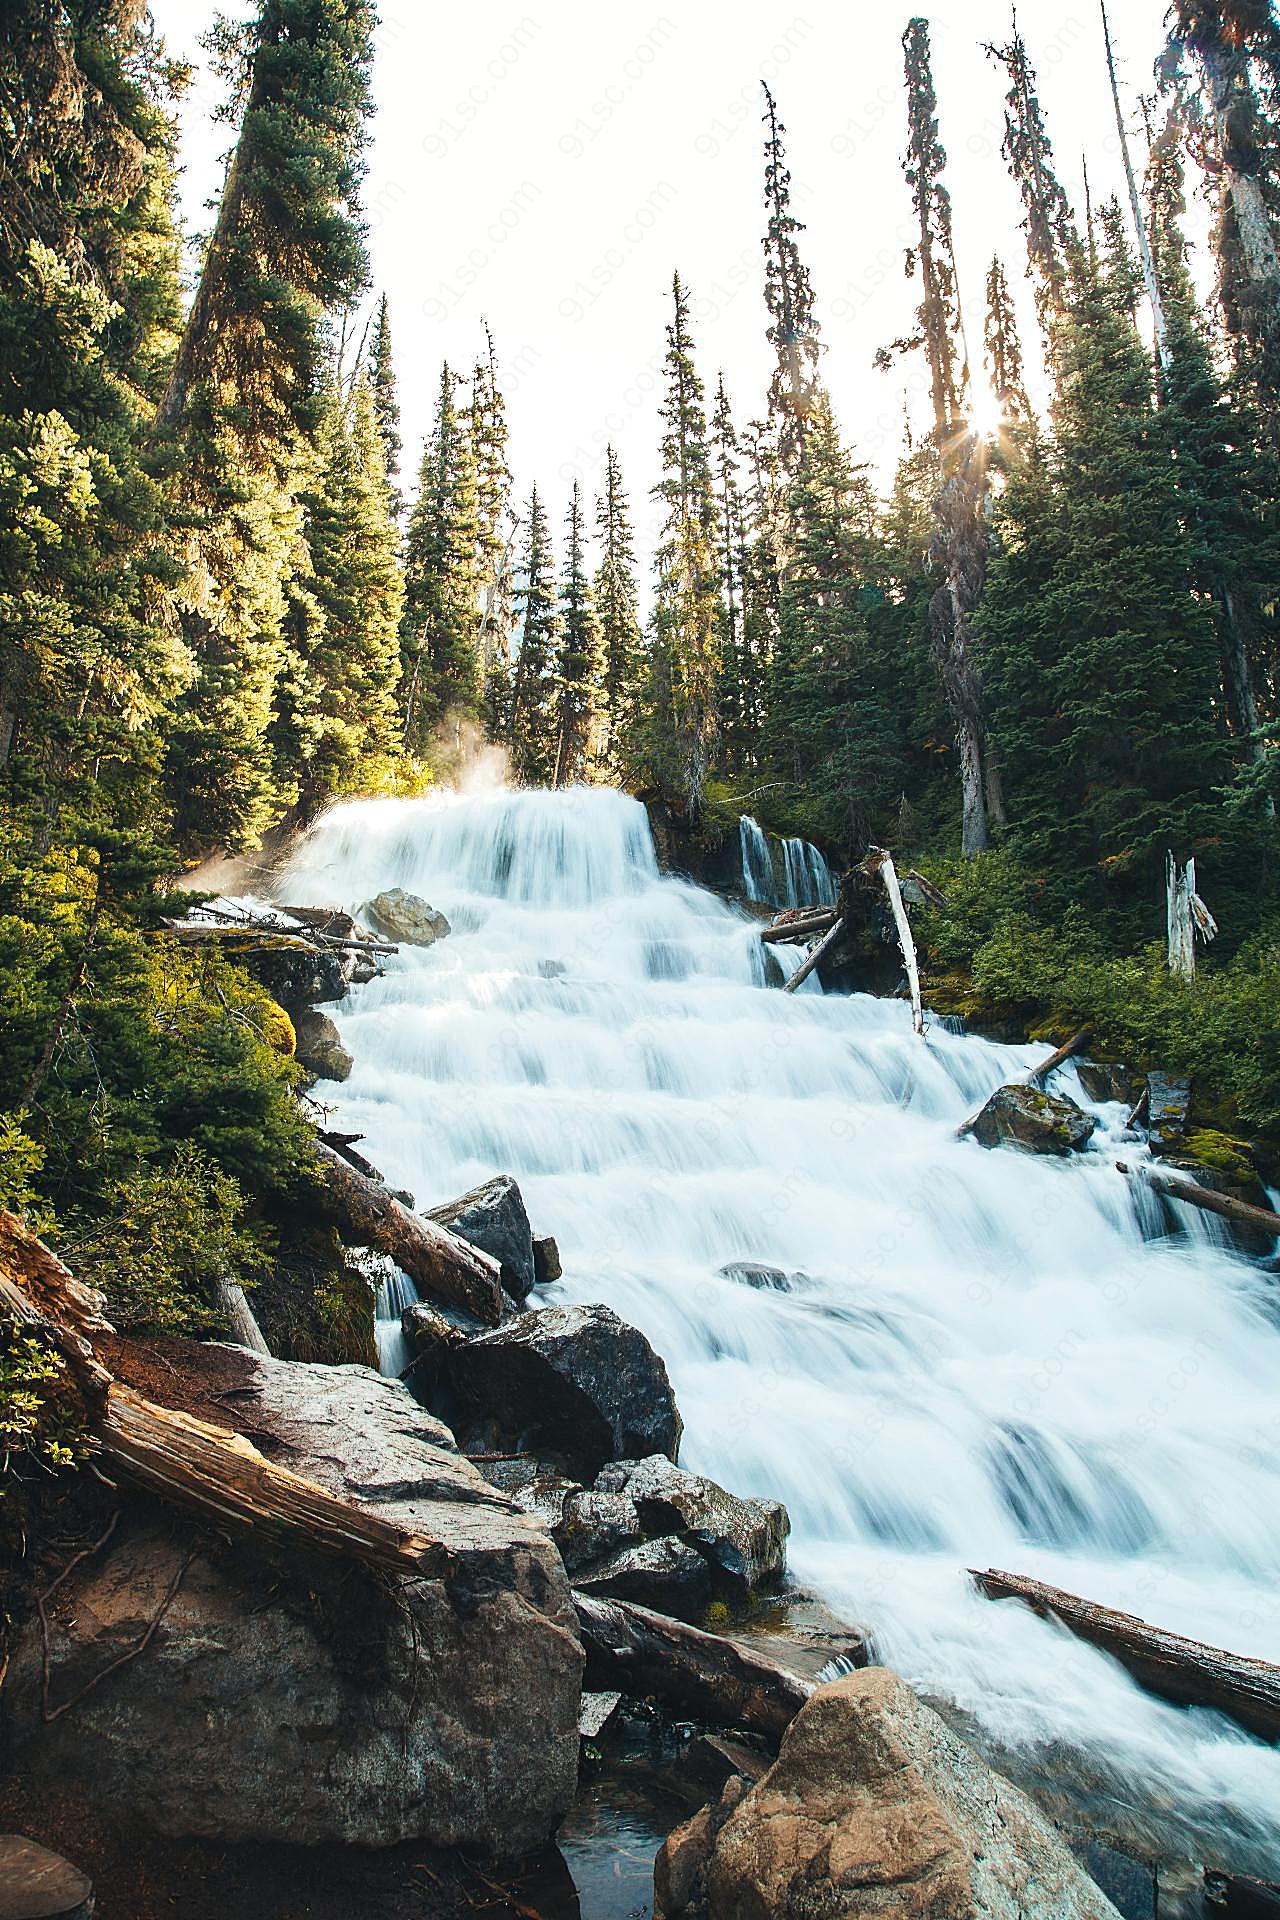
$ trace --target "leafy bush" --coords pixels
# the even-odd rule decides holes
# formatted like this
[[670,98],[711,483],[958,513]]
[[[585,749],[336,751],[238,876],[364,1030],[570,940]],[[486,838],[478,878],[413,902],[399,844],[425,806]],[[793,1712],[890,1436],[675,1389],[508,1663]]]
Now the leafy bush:
[[219,1283],[227,1278],[250,1284],[267,1263],[260,1241],[242,1226],[245,1204],[239,1185],[192,1142],[183,1142],[165,1167],[140,1167],[114,1185],[105,1214],[76,1222],[67,1235],[67,1256],[78,1276],[104,1293],[109,1317],[119,1329],[200,1335],[226,1330],[219,1299]]
[[4,1492],[4,1478],[14,1460],[34,1460],[53,1469],[71,1465],[87,1453],[88,1435],[65,1387],[66,1365],[63,1357],[7,1314],[0,1314],[0,1499]]

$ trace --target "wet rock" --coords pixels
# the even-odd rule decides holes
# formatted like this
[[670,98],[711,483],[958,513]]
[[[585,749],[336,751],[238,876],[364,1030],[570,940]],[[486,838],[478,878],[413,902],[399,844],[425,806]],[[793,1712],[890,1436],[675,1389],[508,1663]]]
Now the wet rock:
[[510,1175],[499,1175],[458,1197],[426,1212],[426,1217],[449,1228],[453,1233],[501,1261],[503,1286],[516,1302],[524,1302],[535,1283],[535,1247],[526,1208],[519,1186]]
[[699,1912],[713,1920],[861,1920],[891,1914],[898,1920],[1118,1920],[1116,1910],[1083,1871],[1049,1823],[1026,1796],[988,1769],[895,1673],[875,1667],[817,1690],[785,1734],[777,1762],[724,1816],[676,1830],[654,1866],[657,1920]]
[[1072,1062],[1084,1092],[1089,1099],[1099,1102],[1121,1102],[1131,1111],[1139,1096],[1142,1084],[1141,1076],[1132,1069],[1119,1063],[1077,1058]]
[[717,1800],[728,1780],[737,1777],[753,1785],[768,1769],[772,1761],[763,1751],[731,1736],[705,1733],[691,1741],[666,1777],[682,1796],[699,1804]]
[[739,1499],[706,1477],[685,1471],[659,1453],[637,1462],[620,1462],[605,1467],[596,1479],[598,1493],[625,1494],[635,1506],[644,1532],[651,1535],[675,1533],[695,1546],[723,1579],[746,1595],[765,1583],[780,1578],[785,1569],[785,1542],[791,1525],[784,1505],[774,1500]]
[[749,1261],[735,1261],[724,1264],[718,1271],[721,1277],[757,1289],[785,1292],[794,1291],[808,1283],[810,1276],[798,1271],[792,1272],[767,1264]]
[[[1187,1154],[1161,1154],[1157,1165],[1181,1174],[1193,1183],[1268,1211],[1273,1211],[1271,1198],[1264,1184],[1250,1168],[1250,1176],[1242,1177],[1240,1171],[1207,1165]],[[1265,1258],[1275,1250],[1275,1237],[1264,1229],[1233,1222],[1226,1223],[1231,1239],[1240,1250],[1258,1258]],[[1165,1196],[1157,1196],[1165,1232],[1176,1232],[1178,1228],[1171,1201]]]
[[289,1015],[296,1028],[308,1008],[316,1004],[340,1001],[348,994],[353,962],[349,952],[334,950],[313,952],[292,948],[260,948],[238,957],[238,961],[272,996]]
[[296,1056],[300,1063],[318,1078],[341,1082],[349,1077],[354,1064],[351,1054],[343,1047],[337,1027],[327,1015],[313,1008],[305,1008],[295,1022]]
[[583,1740],[595,1740],[605,1731],[614,1717],[621,1702],[621,1693],[615,1690],[582,1693],[579,1717],[579,1734]]
[[468,1336],[468,1330],[442,1310],[427,1302],[417,1302],[405,1309],[401,1316],[401,1330],[415,1357],[438,1358],[461,1346]]
[[1174,1151],[1185,1136],[1191,1097],[1191,1081],[1160,1071],[1153,1071],[1147,1075],[1147,1133],[1153,1152]]
[[713,1598],[713,1581],[708,1563],[692,1544],[670,1536],[623,1548],[607,1560],[573,1576],[577,1587],[588,1593],[607,1598],[630,1601],[696,1624]]
[[222,1367],[219,1402],[272,1461],[442,1545],[440,1571],[399,1580],[332,1557],[277,1555],[240,1536],[225,1542],[167,1512],[155,1523],[132,1511],[104,1550],[75,1569],[48,1607],[54,1702],[66,1700],[136,1644],[164,1609],[145,1657],[130,1659],[51,1725],[42,1725],[40,1634],[28,1631],[17,1645],[6,1686],[7,1724],[22,1767],[34,1776],[77,1780],[106,1813],[171,1833],[219,1840],[384,1846],[410,1838],[512,1854],[542,1845],[552,1834],[575,1792],[582,1657],[566,1576],[551,1540],[456,1452],[451,1435],[399,1386],[362,1367],[289,1364],[223,1346],[202,1350]]
[[843,1620],[812,1592],[788,1583],[769,1607],[753,1615],[748,1625],[734,1625],[733,1639],[783,1665],[807,1679],[822,1684],[871,1664],[874,1657],[873,1637],[869,1628]]
[[0,1920],[89,1920],[95,1908],[91,1879],[64,1858],[22,1835],[0,1835]]
[[1084,1149],[1096,1128],[1097,1120],[1069,1101],[1046,1094],[1028,1085],[1010,1084],[998,1088],[971,1124],[970,1132],[986,1148],[1006,1146],[1025,1152],[1062,1156]]
[[363,910],[378,931],[396,942],[425,947],[448,935],[451,929],[447,918],[419,897],[398,886],[382,892],[367,904]]
[[[676,1920],[676,1916],[690,1915],[690,1920],[701,1920],[707,1913],[706,1875],[720,1833],[753,1784],[736,1773],[725,1781],[717,1799],[672,1831],[658,1853],[654,1867],[654,1920]],[[756,1903],[754,1909],[743,1907],[750,1920],[772,1920],[772,1911]]]
[[466,1344],[452,1360],[436,1406],[468,1451],[526,1450],[555,1461],[582,1480],[590,1480],[607,1461],[659,1452],[676,1457],[682,1426],[665,1366],[645,1337],[603,1305],[551,1307],[522,1314]]
[[539,976],[544,979],[555,979],[563,977],[567,974],[567,969],[564,963],[551,959],[540,959],[537,963],[537,971]]
[[540,1286],[550,1284],[562,1277],[563,1271],[557,1242],[552,1236],[536,1236],[533,1241],[535,1284]]
[[551,1531],[569,1573],[614,1554],[626,1545],[638,1542],[642,1534],[640,1516],[633,1501],[624,1493],[577,1489],[566,1501]]

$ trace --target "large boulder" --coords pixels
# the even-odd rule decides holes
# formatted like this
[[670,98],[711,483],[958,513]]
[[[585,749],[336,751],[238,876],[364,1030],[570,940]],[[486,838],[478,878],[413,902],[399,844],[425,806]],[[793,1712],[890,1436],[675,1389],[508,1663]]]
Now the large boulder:
[[709,1479],[677,1467],[666,1455],[656,1454],[642,1461],[606,1465],[595,1481],[598,1494],[624,1494],[635,1507],[645,1535],[677,1534],[697,1548],[719,1576],[717,1584],[727,1583],[744,1595],[781,1576],[785,1569],[785,1544],[790,1525],[786,1509],[778,1500],[740,1499]]
[[971,1124],[970,1131],[983,1147],[1008,1146],[1024,1152],[1062,1156],[1084,1149],[1098,1125],[1096,1118],[1067,1100],[1048,1095],[1026,1084],[1009,1084],[998,1088]]
[[470,1453],[524,1450],[543,1457],[585,1482],[608,1461],[660,1453],[676,1458],[682,1426],[665,1366],[646,1338],[603,1305],[550,1307],[517,1315],[453,1353],[430,1389],[431,1401]]
[[[9,1728],[24,1770],[51,1779],[75,1778],[109,1814],[175,1834],[241,1841],[382,1846],[411,1839],[504,1853],[520,1853],[548,1841],[575,1793],[582,1654],[564,1569],[548,1536],[458,1454],[451,1435],[399,1385],[361,1367],[311,1367],[221,1347],[203,1350],[224,1372],[211,1402],[272,1459],[364,1508],[441,1544],[448,1558],[439,1575],[395,1578],[334,1557],[268,1550],[240,1536],[234,1542],[142,1506],[131,1508],[106,1549],[77,1566],[48,1606],[51,1685],[55,1705],[79,1696],[73,1711],[42,1724],[40,1635],[29,1630],[17,1648],[6,1688]],[[147,1649],[108,1674],[112,1662],[132,1653],[159,1617]]]
[[1176,1149],[1186,1135],[1191,1097],[1191,1084],[1189,1080],[1163,1071],[1151,1071],[1147,1077],[1147,1127],[1149,1142],[1156,1153],[1167,1153]]
[[713,1920],[867,1920],[888,1915],[901,1920],[1119,1920],[1114,1907],[1081,1869],[1052,1827],[1026,1796],[988,1768],[893,1672],[871,1668],[817,1690],[790,1724],[775,1765],[748,1792],[731,1779],[717,1810],[706,1810],[670,1837],[655,1866],[656,1920],[699,1914]]
[[604,1561],[574,1575],[574,1586],[592,1595],[632,1602],[695,1623],[704,1615],[714,1593],[710,1567],[696,1548],[682,1539],[668,1536],[628,1545]]
[[296,1038],[296,1056],[301,1065],[320,1079],[342,1082],[349,1077],[354,1064],[353,1057],[342,1044],[338,1029],[330,1017],[314,1008],[304,1008],[294,1023]]
[[536,1282],[535,1244],[523,1197],[516,1181],[510,1175],[498,1175],[455,1199],[427,1211],[426,1216],[501,1262],[503,1287],[516,1301],[524,1302]]
[[316,951],[284,947],[261,947],[236,958],[288,1014],[296,1027],[308,1008],[317,1003],[341,1001],[348,994],[355,959],[349,950],[332,949]]
[[391,940],[406,944],[427,947],[449,934],[451,929],[447,918],[419,897],[398,886],[382,892],[367,904],[364,911],[377,930]]

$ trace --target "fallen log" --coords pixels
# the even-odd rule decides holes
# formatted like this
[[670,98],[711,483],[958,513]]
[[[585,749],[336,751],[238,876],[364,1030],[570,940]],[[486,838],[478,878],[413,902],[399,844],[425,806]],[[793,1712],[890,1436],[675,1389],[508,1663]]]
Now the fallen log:
[[1146,1689],[1176,1704],[1210,1708],[1234,1719],[1240,1726],[1266,1740],[1280,1741],[1280,1665],[1242,1656],[1153,1627],[1137,1616],[1101,1607],[1083,1598],[1023,1576],[989,1568],[985,1571],[969,1570],[979,1589],[991,1599],[1018,1598],[1043,1617],[1055,1619],[1080,1638],[1112,1655]]
[[585,1684],[592,1689],[615,1688],[637,1697],[653,1696],[715,1725],[753,1731],[777,1741],[811,1693],[812,1684],[790,1670],[749,1649],[633,1603],[598,1599],[575,1590],[573,1596],[587,1658]]
[[1168,1198],[1179,1200],[1220,1216],[1237,1225],[1280,1237],[1280,1214],[1204,1187],[1198,1184],[1173,1178],[1145,1166],[1132,1166],[1122,1161],[1116,1161],[1116,1169],[1131,1178],[1140,1180],[1154,1191]]
[[388,1570],[434,1578],[449,1570],[452,1558],[441,1542],[398,1525],[268,1460],[244,1437],[179,1411],[158,1406],[115,1379],[92,1350],[91,1333],[112,1331],[101,1312],[101,1297],[77,1282],[57,1258],[13,1215],[0,1209],[0,1302],[23,1324],[61,1350],[105,1459],[137,1482],[208,1517],[270,1535],[291,1546],[336,1554]]
[[1040,1084],[1057,1068],[1080,1053],[1091,1037],[1093,1029],[1091,1024],[1086,1024],[1069,1039],[1050,1054],[1046,1059],[1024,1076],[1026,1083],[1033,1086]]
[[313,1146],[324,1178],[328,1200],[344,1229],[356,1244],[366,1245],[388,1256],[428,1295],[463,1309],[488,1326],[497,1326],[502,1317],[503,1301],[499,1262],[439,1224],[405,1208],[388,1189],[363,1174],[337,1151],[317,1138]]
[[270,1351],[243,1288],[238,1282],[224,1277],[218,1283],[219,1302],[231,1331],[231,1337],[234,1342],[269,1358]]
[[830,929],[811,951],[800,967],[785,984],[784,991],[792,993],[808,978],[824,955],[833,948],[844,929],[844,918],[837,918]]
[[833,923],[837,916],[835,908],[825,908],[811,913],[797,914],[794,918],[774,921],[760,930],[760,939],[767,943],[796,942],[827,930]]

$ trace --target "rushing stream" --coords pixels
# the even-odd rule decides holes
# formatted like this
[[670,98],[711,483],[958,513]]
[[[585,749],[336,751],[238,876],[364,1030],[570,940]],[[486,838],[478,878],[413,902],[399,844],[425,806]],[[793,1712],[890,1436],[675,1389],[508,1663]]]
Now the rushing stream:
[[[1044,1055],[931,1028],[921,1042],[902,1003],[770,989],[756,924],[708,892],[658,874],[643,808],[615,791],[500,792],[339,805],[318,824],[293,860],[279,897],[358,908],[378,890],[400,884],[448,914],[453,936],[426,950],[407,948],[333,1011],[356,1068],[328,1098],[388,1177],[432,1205],[502,1170],[519,1178],[536,1230],[557,1236],[566,1272],[555,1298],[606,1302],[643,1329],[666,1359],[687,1426],[682,1459],[740,1492],[780,1496],[791,1510],[793,1571],[876,1632],[879,1652],[1023,1780],[1142,1843],[1274,1877],[1280,1864],[1280,1756],[1207,1711],[1174,1709],[1139,1691],[1110,1660],[1015,1606],[977,1598],[963,1569],[991,1565],[1030,1574],[1204,1641],[1280,1661],[1280,1345],[1274,1280],[1226,1249],[1218,1224],[1186,1207],[1179,1239],[1158,1238],[1114,1164],[1122,1109],[1107,1107],[1092,1151],[1066,1164],[956,1142],[955,1125],[997,1085]],[[753,1287],[718,1270],[738,1260],[784,1269],[785,1284]]]

